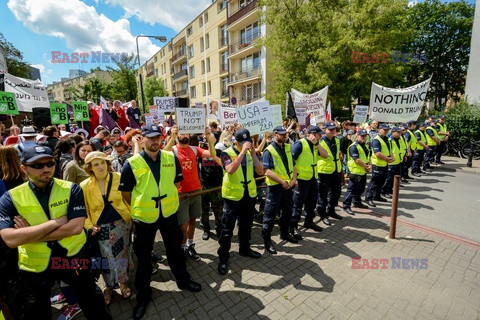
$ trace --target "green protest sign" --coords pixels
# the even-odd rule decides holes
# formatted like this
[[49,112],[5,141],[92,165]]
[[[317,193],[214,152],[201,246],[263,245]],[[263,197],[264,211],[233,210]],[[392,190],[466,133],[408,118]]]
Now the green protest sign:
[[67,108],[66,104],[56,103],[51,103],[50,105],[50,109],[51,123],[54,124],[68,124],[68,115]]
[[18,115],[19,113],[18,108],[16,102],[14,93],[0,91],[0,114]]
[[79,101],[75,101],[72,103],[74,114],[74,120],[77,121],[89,121],[90,118],[89,113],[88,106],[87,102]]

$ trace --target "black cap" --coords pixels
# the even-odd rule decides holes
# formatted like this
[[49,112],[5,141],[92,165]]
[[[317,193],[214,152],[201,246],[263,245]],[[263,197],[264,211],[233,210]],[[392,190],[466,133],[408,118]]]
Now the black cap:
[[445,116],[443,115],[441,115],[437,118],[444,120],[445,118]]
[[337,124],[335,122],[329,121],[330,122],[326,122],[325,125],[326,129],[331,129],[329,130],[335,129],[337,128]]
[[22,152],[21,159],[22,164],[23,164],[27,162],[34,162],[42,158],[48,158],[52,159],[53,155],[52,151],[49,147],[41,146],[36,146],[27,148]]
[[274,134],[285,134],[287,133],[286,129],[282,126],[278,126],[274,128],[273,131]]
[[314,133],[314,134],[316,133],[321,134],[322,132],[322,130],[317,126],[311,126],[307,131],[307,133]]
[[383,124],[380,124],[378,128],[380,129],[389,130],[390,130],[390,126],[386,123],[381,123]]
[[236,131],[235,136],[235,140],[239,142],[238,143],[242,144],[245,142],[252,142],[250,135],[250,132],[246,129],[240,129]]
[[151,138],[156,137],[162,135],[162,131],[159,126],[152,124],[154,125],[145,126],[142,130],[142,135],[145,137]]
[[402,127],[406,129],[408,129],[408,124],[406,123],[402,123],[401,127]]
[[366,130],[364,129],[360,129],[357,134],[360,136],[367,135],[368,134]]
[[410,120],[409,122],[408,120],[408,125],[412,125],[417,124],[417,121],[415,120]]
[[398,127],[396,126],[392,128],[392,132],[402,132],[403,131],[401,127]]

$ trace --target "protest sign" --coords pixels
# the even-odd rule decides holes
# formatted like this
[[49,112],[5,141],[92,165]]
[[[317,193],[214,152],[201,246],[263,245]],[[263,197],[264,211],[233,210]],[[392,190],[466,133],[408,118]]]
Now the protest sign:
[[431,78],[430,79],[410,87],[397,89],[384,87],[372,82],[369,113],[370,119],[374,119],[378,121],[389,122],[406,122],[410,120],[417,120],[421,112],[429,86]]
[[160,113],[171,112],[173,112],[175,108],[175,97],[154,97],[153,100],[153,104],[156,105]]
[[178,130],[180,134],[191,134],[204,133],[206,125],[206,114],[205,109],[193,108],[176,108],[176,121],[178,126]]
[[296,114],[298,120],[298,124],[301,125],[305,125],[306,116],[307,116],[306,108],[295,108]]
[[313,113],[315,116],[317,122],[325,122],[325,108],[328,90],[328,85],[322,89],[314,93],[310,94],[306,94],[292,88],[291,93],[295,108],[302,107],[306,109],[306,113]]
[[208,118],[209,120],[213,120],[218,122],[220,117],[219,114],[219,108],[223,103],[217,100],[211,99],[212,98],[207,98],[207,112]]
[[229,107],[225,107],[221,105],[220,106],[219,110],[220,116],[220,122],[222,129],[226,129],[230,126],[234,124],[236,121],[236,113],[235,108]]
[[88,106],[87,102],[81,101],[73,101],[72,105],[73,107],[74,120],[77,121],[89,121],[90,117]]
[[0,76],[0,91],[3,91],[13,93],[15,97],[18,111],[27,112],[32,112],[34,107],[43,107],[47,108],[50,106],[46,89],[41,81],[37,80],[33,81],[28,79],[17,77],[7,73],[2,73]]
[[0,91],[0,114],[4,114],[15,115],[19,114],[18,107],[16,103],[15,96],[13,93]]
[[66,104],[56,103],[51,103],[50,105],[50,109],[51,123],[54,124],[68,124],[68,117],[67,106]]
[[274,127],[278,126],[282,126],[283,122],[282,114],[281,105],[272,105],[271,104]]
[[153,124],[153,116],[149,115],[145,115],[145,120],[146,126],[149,126]]
[[165,120],[164,117],[164,113],[160,112],[156,106],[154,104],[153,106],[149,106],[149,116],[151,116],[153,122],[157,121],[161,123],[162,125]]
[[357,105],[355,109],[355,114],[353,119],[353,123],[363,123],[367,122],[368,108],[368,106],[362,105]]
[[267,101],[262,102],[249,104],[235,109],[238,122],[244,128],[249,130],[251,135],[263,133],[266,131],[273,131],[274,126],[274,122],[273,118],[272,109]]
[[203,103],[201,102],[196,102],[195,104],[195,108],[203,108]]

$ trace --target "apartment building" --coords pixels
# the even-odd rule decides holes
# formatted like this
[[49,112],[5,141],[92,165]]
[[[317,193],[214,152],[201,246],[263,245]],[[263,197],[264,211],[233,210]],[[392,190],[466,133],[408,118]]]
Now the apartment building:
[[72,102],[74,97],[69,89],[73,86],[84,86],[88,79],[95,78],[101,79],[108,82],[112,80],[112,79],[108,71],[95,71],[91,73],[86,74],[82,74],[79,76],[74,76],[79,73],[73,72],[69,74],[74,77],[64,78],[58,82],[56,81],[51,84],[47,85],[47,91],[48,97],[50,102],[65,102],[69,103]]
[[[266,33],[266,27],[260,22],[260,9],[257,0],[217,0],[195,18],[168,43],[144,64],[139,71],[144,79],[155,76],[163,81],[168,92],[173,96],[190,99],[190,106],[200,103],[205,104],[207,97],[236,105],[242,105],[253,101],[264,95],[266,91],[266,53],[264,47],[260,47],[256,40]],[[145,105],[149,105],[153,102],[147,101]]]

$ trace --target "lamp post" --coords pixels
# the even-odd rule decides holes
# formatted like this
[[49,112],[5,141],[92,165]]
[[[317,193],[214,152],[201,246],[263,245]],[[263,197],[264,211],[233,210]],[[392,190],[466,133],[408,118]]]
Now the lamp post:
[[143,112],[144,116],[146,112],[145,105],[145,100],[143,88],[143,83],[142,74],[140,71],[141,66],[140,63],[139,51],[138,40],[139,37],[155,38],[161,42],[166,42],[167,38],[164,36],[157,36],[145,35],[141,34],[137,36],[136,37],[137,57],[138,62],[138,66],[139,78],[141,95]]

